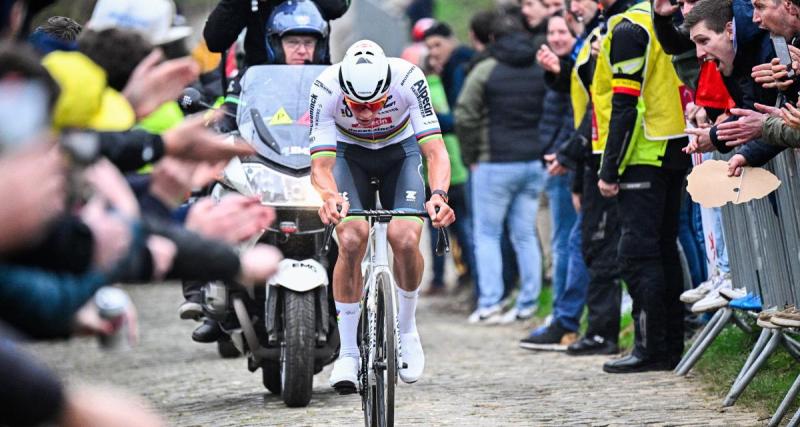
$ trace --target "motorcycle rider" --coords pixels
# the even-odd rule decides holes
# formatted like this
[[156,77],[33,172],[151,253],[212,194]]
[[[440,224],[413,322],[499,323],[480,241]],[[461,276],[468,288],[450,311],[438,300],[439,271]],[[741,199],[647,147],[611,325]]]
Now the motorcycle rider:
[[[356,337],[362,291],[361,264],[368,240],[369,227],[364,218],[354,217],[345,218],[349,209],[375,208],[374,191],[370,184],[371,178],[379,178],[381,203],[384,209],[427,210],[435,228],[444,227],[455,221],[455,216],[447,203],[447,192],[450,180],[450,163],[435,113],[432,108],[425,76],[417,66],[399,58],[387,58],[380,46],[369,40],[361,40],[350,47],[341,63],[330,66],[316,80],[310,94],[312,182],[324,201],[319,216],[325,224],[336,223],[339,242],[339,259],[335,266],[333,287],[341,346],[340,353],[330,377],[330,384],[342,394],[356,391],[359,350]],[[394,219],[388,226],[388,239],[394,254],[394,271],[398,284],[398,322],[402,356],[408,367],[399,371],[400,378],[407,383],[417,382],[423,372],[425,360],[415,320],[415,310],[424,263],[419,246],[423,223],[418,217]],[[431,198],[424,204],[425,186],[421,176],[421,154],[427,159]]]
[[[270,58],[270,47],[264,44],[264,40],[270,37],[267,33],[278,9],[287,7],[287,3],[293,3],[298,5],[303,2],[287,2],[281,3],[274,0],[259,0],[257,11],[252,11],[253,3],[249,0],[221,0],[209,16],[204,29],[203,35],[211,52],[220,53],[229,48],[245,28],[247,29],[244,42],[245,54],[245,62],[247,66],[279,63]],[[336,19],[342,16],[350,6],[350,0],[313,0],[324,21]],[[328,41],[325,37],[324,49],[326,56],[323,60],[328,61],[327,53]]]
[[[328,55],[329,25],[313,2],[309,0],[288,0],[275,7],[266,25],[266,50],[269,64],[284,65],[326,64]],[[203,317],[201,289],[204,283],[187,281],[184,285],[184,296],[186,300],[179,308],[180,317],[184,319],[194,319]],[[221,331],[218,322],[207,319],[192,333],[193,341],[205,343],[215,342],[220,337]],[[226,103],[222,108],[229,109],[234,115],[238,102],[238,87],[228,95]],[[235,119],[229,119],[233,122],[225,125],[231,129],[236,129]]]

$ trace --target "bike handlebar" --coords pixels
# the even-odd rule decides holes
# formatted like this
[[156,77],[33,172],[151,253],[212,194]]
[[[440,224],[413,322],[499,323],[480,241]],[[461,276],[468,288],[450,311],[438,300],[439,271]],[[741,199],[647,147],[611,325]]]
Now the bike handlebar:
[[[348,212],[347,217],[387,218],[407,216],[422,217],[430,217],[427,211],[386,210],[353,210]],[[450,252],[450,245],[447,227],[438,228],[436,248],[435,252],[438,257]],[[320,256],[326,256],[330,248],[330,243],[335,225],[331,224],[326,226],[325,236]]]

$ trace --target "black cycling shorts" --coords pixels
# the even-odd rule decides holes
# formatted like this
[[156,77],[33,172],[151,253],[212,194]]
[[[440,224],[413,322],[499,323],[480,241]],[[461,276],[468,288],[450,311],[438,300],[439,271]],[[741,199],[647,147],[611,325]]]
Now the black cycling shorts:
[[414,136],[398,143],[376,150],[372,150],[356,145],[339,142],[337,146],[336,161],[334,168],[334,176],[339,192],[345,194],[351,209],[376,209],[375,188],[370,184],[373,179],[379,180],[379,196],[382,209],[424,211],[425,195],[425,185],[423,180],[421,152]]

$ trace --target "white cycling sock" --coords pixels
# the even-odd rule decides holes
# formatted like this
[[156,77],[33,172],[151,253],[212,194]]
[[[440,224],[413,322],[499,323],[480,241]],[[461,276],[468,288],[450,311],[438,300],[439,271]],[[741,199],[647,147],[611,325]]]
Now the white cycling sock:
[[412,333],[417,331],[415,316],[416,307],[418,299],[419,290],[409,292],[399,288],[397,289],[398,301],[398,313],[399,331],[401,334]]
[[359,357],[359,351],[357,341],[357,331],[361,308],[359,303],[341,303],[337,301],[335,304],[337,312],[337,321],[341,344],[339,357]]

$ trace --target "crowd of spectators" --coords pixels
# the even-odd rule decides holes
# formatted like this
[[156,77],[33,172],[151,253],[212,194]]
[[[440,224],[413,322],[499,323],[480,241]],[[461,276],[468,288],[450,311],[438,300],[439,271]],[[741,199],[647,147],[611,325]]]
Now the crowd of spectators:
[[[626,311],[625,296],[630,293],[635,337],[631,354],[607,361],[602,368],[609,374],[674,369],[683,354],[684,340],[703,320],[703,313],[712,312],[738,300],[756,301],[732,280],[719,208],[703,209],[686,193],[686,177],[692,167],[712,158],[713,152],[730,153],[728,176],[740,176],[743,167],[763,166],[787,147],[797,147],[797,81],[792,78],[799,62],[800,4],[793,0],[599,0],[522,0],[473,14],[469,29],[470,49],[457,43],[448,24],[425,18],[416,22],[411,35],[425,43],[406,49],[406,58],[420,65],[447,93],[448,110],[437,107],[442,129],[455,141],[447,150],[464,161],[466,210],[458,219],[470,218],[460,235],[462,277],[475,281],[476,307],[468,321],[477,324],[502,324],[531,318],[537,311],[544,273],[540,240],[548,242],[552,256],[552,314],[519,343],[524,349],[565,351],[570,356],[619,354],[621,312]],[[541,195],[546,195],[551,215],[551,237],[545,240],[535,222]],[[777,311],[777,317],[796,316],[793,307]],[[431,288],[441,287],[441,274],[435,274]],[[587,323],[584,334],[579,334],[584,311]]]
[[[232,195],[217,202],[188,203],[193,193],[216,179],[231,158],[255,153],[251,145],[229,139],[212,129],[216,115],[188,114],[175,102],[187,86],[202,87],[205,72],[218,70],[216,66],[203,69],[189,54],[187,43],[192,29],[181,25],[172,0],[125,1],[99,0],[88,23],[81,24],[67,17],[54,16],[31,31],[32,16],[51,2],[16,0],[0,1],[0,157],[3,192],[0,275],[0,397],[0,425],[151,426],[163,424],[158,415],[136,400],[102,388],[68,385],[19,347],[20,340],[54,340],[80,335],[113,335],[119,324],[100,317],[93,296],[101,287],[123,283],[135,284],[171,280],[202,281],[219,280],[248,286],[263,285],[276,270],[282,254],[267,244],[241,251],[234,246],[261,232],[275,219],[274,211],[253,198]],[[125,314],[130,343],[136,341],[136,308],[129,304]]]

